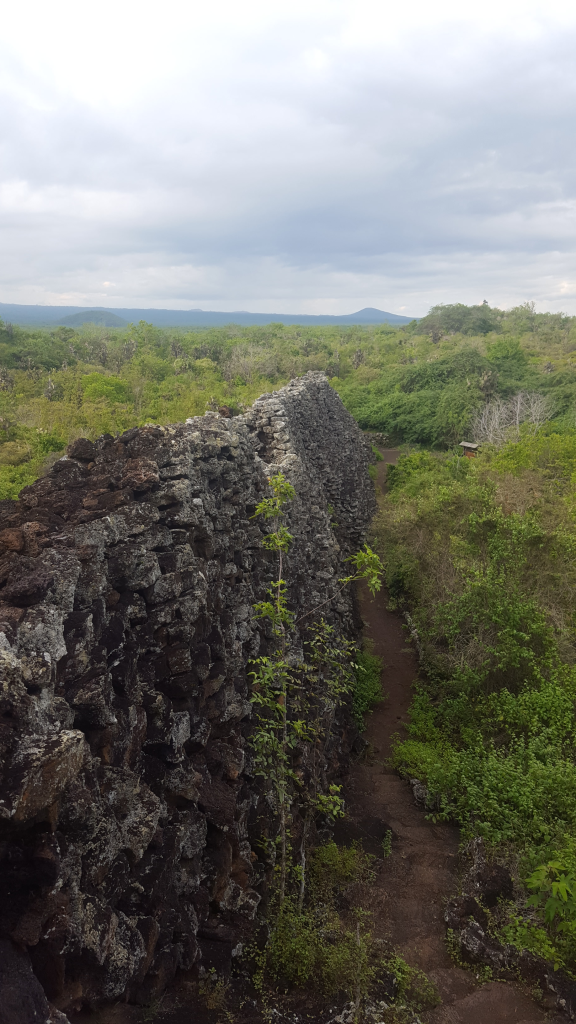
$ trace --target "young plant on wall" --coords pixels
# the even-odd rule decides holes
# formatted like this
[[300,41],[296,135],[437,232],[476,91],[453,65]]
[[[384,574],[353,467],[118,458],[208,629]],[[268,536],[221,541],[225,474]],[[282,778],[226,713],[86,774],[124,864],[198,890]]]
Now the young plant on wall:
[[[312,815],[317,811],[334,817],[343,811],[339,786],[331,785],[326,793],[321,786],[321,752],[328,742],[335,714],[352,688],[354,645],[337,635],[334,629],[322,619],[308,626],[303,659],[295,664],[290,655],[292,635],[297,625],[320,610],[332,597],[296,620],[287,605],[287,584],[283,577],[285,560],[292,538],[283,522],[285,505],[295,497],[294,487],[279,473],[269,478],[272,494],[257,505],[255,516],[261,516],[272,526],[262,544],[276,555],[276,571],[266,599],[255,606],[255,615],[270,624],[276,647],[272,654],[261,657],[254,662],[252,700],[256,710],[256,727],[253,738],[254,772],[268,780],[278,811],[278,893],[280,904],[285,900],[291,843],[291,825],[293,806],[297,802],[304,822],[299,869],[301,902],[304,894],[307,828]],[[380,589],[382,569],[379,557],[366,546],[349,560],[355,571],[340,580],[338,593],[355,580],[365,580],[372,593]],[[305,771],[295,764],[299,753],[305,746],[310,752]]]

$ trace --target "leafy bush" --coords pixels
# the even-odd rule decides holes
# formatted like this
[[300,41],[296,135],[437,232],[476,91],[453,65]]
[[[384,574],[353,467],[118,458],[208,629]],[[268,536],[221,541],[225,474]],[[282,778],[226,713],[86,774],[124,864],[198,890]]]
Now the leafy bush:
[[314,850],[311,857],[310,872],[311,883],[306,904],[302,908],[294,897],[286,896],[278,909],[267,945],[263,951],[250,950],[249,954],[256,963],[256,985],[261,991],[270,985],[285,988],[303,988],[313,982],[315,989],[325,997],[343,995],[359,1004],[379,981],[387,979],[397,991],[398,998],[418,1009],[434,1006],[439,1001],[435,988],[421,972],[409,967],[403,959],[374,937],[370,928],[370,914],[359,908],[352,910],[345,918],[336,911],[335,899],[345,893],[350,898],[354,885],[372,879],[372,858],[364,853],[360,846],[339,847],[332,841]]
[[126,382],[115,376],[98,373],[90,373],[83,378],[82,383],[82,390],[85,397],[88,401],[97,401],[101,399],[113,403],[121,403],[127,400],[129,392],[128,387]]
[[375,940],[368,926],[369,914],[356,910],[356,926],[346,926],[335,913],[325,914],[314,908],[300,912],[293,901],[287,900],[279,915],[267,949],[265,964],[261,966],[260,987],[264,987],[266,977],[279,986],[302,988],[313,982],[315,989],[326,997],[341,995],[354,1000],[359,1006],[378,982],[385,979],[395,988],[399,1002],[409,1004],[416,1012],[436,1006],[440,1001],[436,988],[422,972],[409,966],[399,955],[387,950],[381,942]]
[[275,983],[303,988],[312,978],[316,987],[327,997],[343,993],[352,999],[358,994],[365,996],[383,969],[379,948],[373,943],[371,933],[364,925],[355,930],[347,929],[334,912],[320,915],[315,908],[299,911],[294,901],[288,898],[284,902],[276,921],[267,950],[266,970]]
[[17,466],[24,462],[28,461],[30,457],[30,448],[25,442],[9,441],[0,446],[0,465],[4,465]]
[[366,650],[362,650],[357,653],[355,660],[354,680],[352,690],[352,710],[353,716],[359,728],[364,729],[364,716],[383,700],[383,694],[381,682],[382,664],[382,659]]
[[269,940],[263,953],[255,955],[259,965],[257,984],[262,988],[268,979],[277,985],[303,987],[313,978],[316,987],[327,996],[344,993],[351,997],[365,996],[384,967],[382,952],[367,926],[367,915],[361,911],[355,912],[356,928],[342,921],[335,908],[335,896],[351,890],[356,883],[371,879],[371,858],[357,845],[339,847],[332,841],[312,851],[309,870],[310,882],[306,904],[291,896],[284,897],[277,910]]
[[42,471],[47,459],[52,453],[61,452],[66,445],[59,432],[26,428],[19,425],[0,431],[0,500],[16,498],[23,487],[32,483]]
[[481,835],[488,845],[521,864],[526,887],[524,906],[513,909],[505,929],[506,940],[534,949],[573,970],[576,953],[576,917],[572,892],[576,869],[576,681],[576,533],[574,486],[576,433],[553,434],[544,430],[508,443],[498,452],[487,448],[476,460],[458,460],[455,456],[415,452],[404,455],[391,473],[389,490],[376,530],[395,600],[408,608],[418,634],[428,675],[419,684],[412,703],[409,734],[394,750],[394,764],[403,772],[424,781],[430,793],[430,812],[437,819],[458,821],[466,838]]
[[310,876],[312,888],[316,894],[323,894],[324,898],[331,899],[335,892],[342,892],[349,886],[357,882],[364,881],[372,877],[371,865],[373,858],[365,853],[359,844],[353,844],[349,846],[339,846],[331,841],[314,849],[310,861]]

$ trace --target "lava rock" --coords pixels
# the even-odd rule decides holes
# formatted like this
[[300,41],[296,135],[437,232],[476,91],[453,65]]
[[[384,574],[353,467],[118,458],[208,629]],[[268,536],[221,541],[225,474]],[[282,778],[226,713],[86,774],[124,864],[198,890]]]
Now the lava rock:
[[68,1024],[68,1019],[62,1014],[50,1008],[41,984],[35,976],[27,953],[16,946],[8,938],[0,938],[0,1021],[4,1024],[47,1024],[52,1021],[56,1024]]
[[[267,881],[266,868],[252,857],[263,830],[277,827],[259,780],[250,775],[249,739],[252,719],[248,663],[270,649],[275,637],[251,612],[272,581],[274,564],[262,543],[268,527],[253,515],[273,473],[283,472],[297,490],[284,519],[294,540],[285,560],[288,603],[299,623],[294,655],[298,658],[315,607],[339,634],[354,640],[360,628],[352,597],[337,581],[348,572],[343,561],[362,544],[376,505],[368,470],[371,448],[323,374],[311,373],[271,395],[262,396],[244,416],[210,413],[175,426],[133,428],[120,437],[76,440],[45,477],[23,490],[20,500],[0,502],[0,930],[28,947],[30,958],[9,946],[12,994],[31,977],[17,1023],[50,1018],[42,991],[63,1010],[123,998],[143,1003],[157,998],[178,972],[202,962],[230,966],[232,949],[248,939]],[[358,733],[344,709],[335,717],[325,748],[320,784],[326,788],[342,769]]]

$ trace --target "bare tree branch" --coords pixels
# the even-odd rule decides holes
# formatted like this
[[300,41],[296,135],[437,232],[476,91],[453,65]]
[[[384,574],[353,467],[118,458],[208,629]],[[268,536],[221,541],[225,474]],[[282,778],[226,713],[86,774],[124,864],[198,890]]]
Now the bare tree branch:
[[485,404],[477,413],[472,424],[473,440],[478,443],[487,442],[499,447],[512,438],[519,439],[521,425],[530,424],[530,433],[535,433],[551,415],[551,407],[547,397],[538,393],[522,391],[516,394],[506,401],[500,398],[496,398]]

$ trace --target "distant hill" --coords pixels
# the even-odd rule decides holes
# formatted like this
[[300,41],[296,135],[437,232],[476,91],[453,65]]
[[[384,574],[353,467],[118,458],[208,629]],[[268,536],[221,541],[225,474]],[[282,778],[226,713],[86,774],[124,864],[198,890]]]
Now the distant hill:
[[57,321],[59,325],[78,326],[88,322],[100,324],[109,327],[123,327],[128,325],[129,321],[107,310],[88,310],[85,312],[80,312],[63,317]]
[[30,326],[52,326],[61,325],[78,326],[85,322],[101,323],[107,326],[124,326],[129,322],[144,320],[159,327],[198,327],[221,326],[233,323],[244,326],[263,325],[275,322],[288,325],[297,324],[305,326],[324,325],[362,325],[386,323],[399,326],[411,322],[414,318],[399,315],[368,307],[354,313],[345,315],[275,314],[253,313],[245,311],[222,312],[191,309],[187,311],[156,309],[111,309],[104,307],[52,306],[0,303],[0,317],[6,322]]

